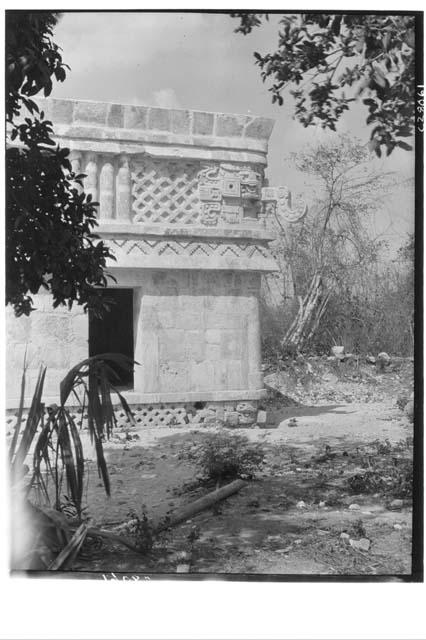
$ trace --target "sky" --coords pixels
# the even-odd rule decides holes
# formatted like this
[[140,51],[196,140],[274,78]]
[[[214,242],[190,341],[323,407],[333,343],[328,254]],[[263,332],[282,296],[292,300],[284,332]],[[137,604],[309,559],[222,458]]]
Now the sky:
[[[63,50],[63,59],[71,68],[64,83],[56,83],[51,97],[82,99],[189,109],[259,115],[274,118],[275,124],[270,140],[267,175],[271,185],[286,185],[296,194],[309,194],[307,177],[296,170],[289,161],[290,153],[299,151],[306,145],[322,141],[330,135],[319,127],[304,127],[292,118],[293,106],[290,97],[283,106],[273,105],[266,84],[262,83],[258,67],[254,63],[253,52],[274,51],[277,43],[277,15],[247,36],[233,32],[239,22],[228,15],[203,13],[65,12],[55,30],[54,40]],[[374,230],[388,241],[392,255],[404,241],[414,224],[414,188],[398,186],[386,198],[374,220]],[[414,153],[396,149],[389,158],[372,160],[372,167],[397,172],[395,183],[414,176]],[[357,104],[345,115],[338,125],[338,132],[348,132],[367,144],[370,132],[365,124],[365,106]]]

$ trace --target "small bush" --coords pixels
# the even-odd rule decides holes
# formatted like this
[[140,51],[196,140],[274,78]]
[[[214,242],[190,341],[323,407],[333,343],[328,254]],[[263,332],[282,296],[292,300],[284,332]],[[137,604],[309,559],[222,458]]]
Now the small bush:
[[186,457],[198,466],[205,479],[220,483],[226,480],[232,480],[238,478],[252,479],[264,463],[265,452],[260,444],[252,444],[246,436],[226,434],[210,434],[199,446],[187,453]]
[[394,444],[387,439],[383,442],[377,440],[371,443],[371,454],[361,461],[361,465],[365,470],[348,478],[347,482],[349,490],[355,494],[381,493],[396,498],[408,498],[412,496],[413,480],[413,464],[412,437]]
[[154,542],[153,537],[154,528],[143,507],[141,518],[134,509],[130,510],[127,515],[130,520],[116,529],[118,533],[127,535],[131,537],[135,545],[141,553],[149,553],[151,550]]

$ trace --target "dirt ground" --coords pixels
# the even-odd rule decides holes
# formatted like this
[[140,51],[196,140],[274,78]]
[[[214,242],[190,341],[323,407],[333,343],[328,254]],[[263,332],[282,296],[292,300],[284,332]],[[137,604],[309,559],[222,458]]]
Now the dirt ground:
[[[412,389],[412,365],[408,360],[382,374],[370,366],[352,371],[346,367],[336,373],[333,365],[324,360],[291,371],[269,372],[267,382],[287,395],[271,394],[267,403],[268,421],[264,427],[226,429],[262,444],[267,454],[263,470],[237,493],[155,539],[152,550],[143,556],[115,543],[87,544],[72,570],[85,572],[146,574],[205,573],[209,574],[328,575],[404,575],[411,573],[411,499],[406,497],[399,501],[390,492],[369,490],[358,493],[348,487],[348,479],[380,459],[388,462],[399,446],[403,456],[411,455],[413,426],[401,408],[401,397],[407,397]],[[223,426],[197,424],[176,427],[140,428],[131,431],[131,440],[109,442],[105,446],[112,487],[111,498],[106,497],[92,460],[88,462],[89,473],[85,499],[90,517],[97,526],[114,531],[134,513],[156,524],[168,514],[204,495],[211,489],[196,481],[200,472],[182,452],[196,448],[211,432],[223,432]]]

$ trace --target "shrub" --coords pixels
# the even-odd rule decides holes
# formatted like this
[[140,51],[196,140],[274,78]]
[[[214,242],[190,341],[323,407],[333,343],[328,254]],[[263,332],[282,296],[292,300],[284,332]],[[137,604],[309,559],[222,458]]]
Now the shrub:
[[412,497],[413,481],[413,462],[412,439],[408,439],[394,444],[387,440],[381,442],[377,440],[372,443],[372,455],[367,457],[361,464],[364,468],[362,472],[349,477],[347,481],[349,490],[355,494],[368,493],[379,493],[397,498],[408,498]]
[[226,434],[209,434],[200,445],[188,453],[187,457],[199,467],[204,478],[220,484],[222,481],[240,478],[252,479],[264,463],[265,452],[261,445],[251,443],[246,436]]

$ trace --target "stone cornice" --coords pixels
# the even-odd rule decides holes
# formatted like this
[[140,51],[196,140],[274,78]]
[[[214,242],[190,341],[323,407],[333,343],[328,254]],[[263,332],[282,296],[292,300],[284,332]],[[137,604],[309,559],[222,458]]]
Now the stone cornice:
[[[43,99],[38,101],[47,118],[53,120],[56,137],[70,141],[70,146],[77,148],[78,143],[89,144],[92,151],[139,153],[143,144],[145,153],[167,157],[192,157],[266,163],[267,144],[273,128],[274,121],[268,118],[247,115],[206,112],[86,101]],[[167,152],[167,148],[175,146],[176,150]]]

